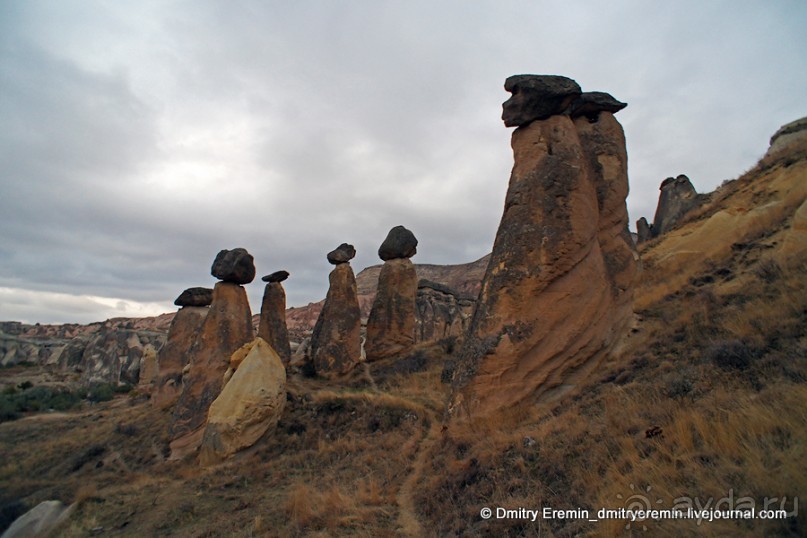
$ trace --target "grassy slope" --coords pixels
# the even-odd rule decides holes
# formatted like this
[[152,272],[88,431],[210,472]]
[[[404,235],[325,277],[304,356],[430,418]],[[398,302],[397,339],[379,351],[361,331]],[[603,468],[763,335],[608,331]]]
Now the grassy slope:
[[682,227],[642,248],[644,272],[637,294],[637,323],[620,354],[602,367],[586,387],[549,407],[522,408],[472,424],[440,425],[446,387],[438,382],[445,351],[439,347],[422,348],[415,360],[374,364],[338,387],[311,379],[291,378],[287,410],[279,426],[254,447],[213,469],[201,469],[193,462],[164,462],[168,416],[154,411],[140,399],[127,397],[65,415],[46,415],[0,424],[0,501],[21,500],[28,506],[53,498],[81,504],[59,535],[86,536],[96,527],[113,536],[380,536],[403,535],[525,536],[628,535],[679,536],[696,535],[799,536],[807,533],[807,511],[784,521],[693,522],[677,520],[634,522],[615,520],[592,523],[576,519],[529,522],[481,520],[480,507],[620,508],[645,499],[655,507],[670,508],[679,497],[752,499],[787,496],[790,511],[793,497],[807,494],[807,472],[802,461],[807,445],[807,260],[802,249],[805,231],[794,215],[804,200],[807,186],[807,148],[766,159],[752,171],[713,194],[712,203]]

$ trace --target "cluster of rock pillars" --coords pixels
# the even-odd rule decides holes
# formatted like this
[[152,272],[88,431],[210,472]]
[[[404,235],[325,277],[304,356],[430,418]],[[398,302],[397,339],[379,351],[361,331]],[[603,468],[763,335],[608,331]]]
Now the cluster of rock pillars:
[[[627,105],[602,92],[583,92],[576,82],[563,76],[519,75],[508,78],[504,88],[513,94],[503,106],[504,124],[516,128],[512,135],[514,162],[503,214],[477,302],[451,373],[452,388],[445,420],[470,419],[521,403],[555,397],[571,388],[612,351],[626,331],[630,319],[638,258],[627,224],[627,156],[623,131],[613,115]],[[254,259],[245,249],[221,250],[210,272],[219,280],[214,289],[190,288],[175,300],[180,308],[170,328],[166,344],[160,352],[152,397],[155,406],[174,409],[170,433],[172,457],[181,458],[200,449],[200,462],[212,464],[253,443],[280,419],[285,401],[285,379],[291,356],[285,316],[284,270],[267,275],[257,337],[254,330],[244,285],[255,279]],[[326,256],[333,266],[328,293],[306,353],[307,365],[319,376],[335,380],[351,371],[361,362],[403,356],[415,345],[417,274],[410,259],[416,252],[417,238],[401,225],[392,229],[377,252],[384,262],[363,342],[356,281],[350,262],[356,252],[352,245],[342,244]]]

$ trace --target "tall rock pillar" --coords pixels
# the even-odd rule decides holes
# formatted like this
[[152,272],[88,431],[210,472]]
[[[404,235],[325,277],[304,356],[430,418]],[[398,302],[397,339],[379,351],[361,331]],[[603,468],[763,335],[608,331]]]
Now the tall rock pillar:
[[377,291],[368,319],[365,349],[367,361],[372,361],[410,351],[415,341],[415,323],[417,287],[418,280],[414,266],[410,258],[416,254],[417,239],[411,231],[402,226],[393,227],[379,249],[379,256],[384,262],[379,277]]
[[286,297],[282,282],[288,278],[289,272],[281,270],[263,277],[262,281],[267,282],[264,292],[261,309],[258,335],[272,347],[281,359],[284,365],[288,366],[291,358],[291,352],[286,320]]
[[215,259],[211,271],[212,275],[222,280],[215,285],[209,311],[189,353],[190,359],[189,371],[183,389],[173,413],[173,421],[170,428],[171,444],[171,459],[178,459],[195,451],[200,445],[209,407],[219,394],[222,388],[223,379],[233,352],[254,339],[251,313],[246,292],[242,285],[251,282],[256,274],[252,256],[244,249],[222,250]]
[[458,357],[448,409],[449,417],[482,415],[523,402],[549,399],[565,392],[586,376],[612,348],[622,334],[631,311],[632,287],[636,261],[627,236],[627,159],[622,131],[612,114],[626,105],[601,92],[582,93],[576,82],[563,76],[520,75],[508,78],[504,87],[514,95],[503,106],[504,125],[517,128],[511,138],[514,160],[503,215],[466,339]]

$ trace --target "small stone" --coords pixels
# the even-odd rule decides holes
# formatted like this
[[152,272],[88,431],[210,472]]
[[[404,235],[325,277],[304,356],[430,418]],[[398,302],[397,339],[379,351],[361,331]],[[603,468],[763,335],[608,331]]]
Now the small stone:
[[335,249],[327,254],[327,259],[331,264],[336,265],[348,262],[355,257],[356,253],[354,246],[346,243],[343,243]]
[[232,250],[221,250],[215,259],[211,269],[211,274],[222,281],[229,282],[241,285],[249,283],[253,281],[256,273],[253,258],[245,249],[241,248],[237,248]]
[[212,288],[196,287],[185,289],[173,303],[177,306],[183,307],[188,306],[209,306],[212,302],[213,292]]
[[395,259],[403,259],[410,258],[416,254],[417,250],[418,241],[412,232],[403,226],[399,225],[392,228],[378,250],[379,257],[384,261]]
[[274,282],[283,282],[289,277],[290,273],[284,270],[281,270],[262,277],[262,281],[271,283]]

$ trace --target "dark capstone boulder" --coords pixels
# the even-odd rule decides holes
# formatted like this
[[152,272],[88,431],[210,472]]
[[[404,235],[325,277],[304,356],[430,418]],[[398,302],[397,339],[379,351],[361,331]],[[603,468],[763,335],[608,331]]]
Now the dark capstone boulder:
[[552,75],[514,75],[506,79],[504,88],[513,95],[503,105],[502,119],[507,127],[516,127],[525,125],[533,121],[549,118],[554,115],[563,114],[567,112],[572,104],[582,93],[580,86],[573,80],[567,77]]
[[256,272],[253,258],[244,248],[237,248],[232,250],[221,250],[216,257],[211,268],[211,274],[215,277],[223,281],[238,284],[248,284],[254,280]]
[[356,253],[354,246],[346,243],[343,243],[335,249],[327,254],[327,259],[329,263],[336,265],[348,262],[355,257]]
[[399,225],[392,228],[378,250],[379,257],[384,261],[395,259],[403,259],[410,258],[416,254],[417,250],[418,241],[412,232],[403,226]]
[[271,283],[276,282],[282,282],[286,280],[290,275],[290,273],[284,270],[281,270],[262,277],[262,281]]
[[175,305],[180,307],[191,306],[208,306],[212,303],[213,291],[211,288],[197,287],[187,289],[180,294],[174,302]]
[[583,116],[587,117],[591,121],[596,121],[601,111],[602,112],[616,113],[626,107],[628,103],[620,102],[608,93],[604,92],[585,92],[572,103],[571,114],[572,118]]

